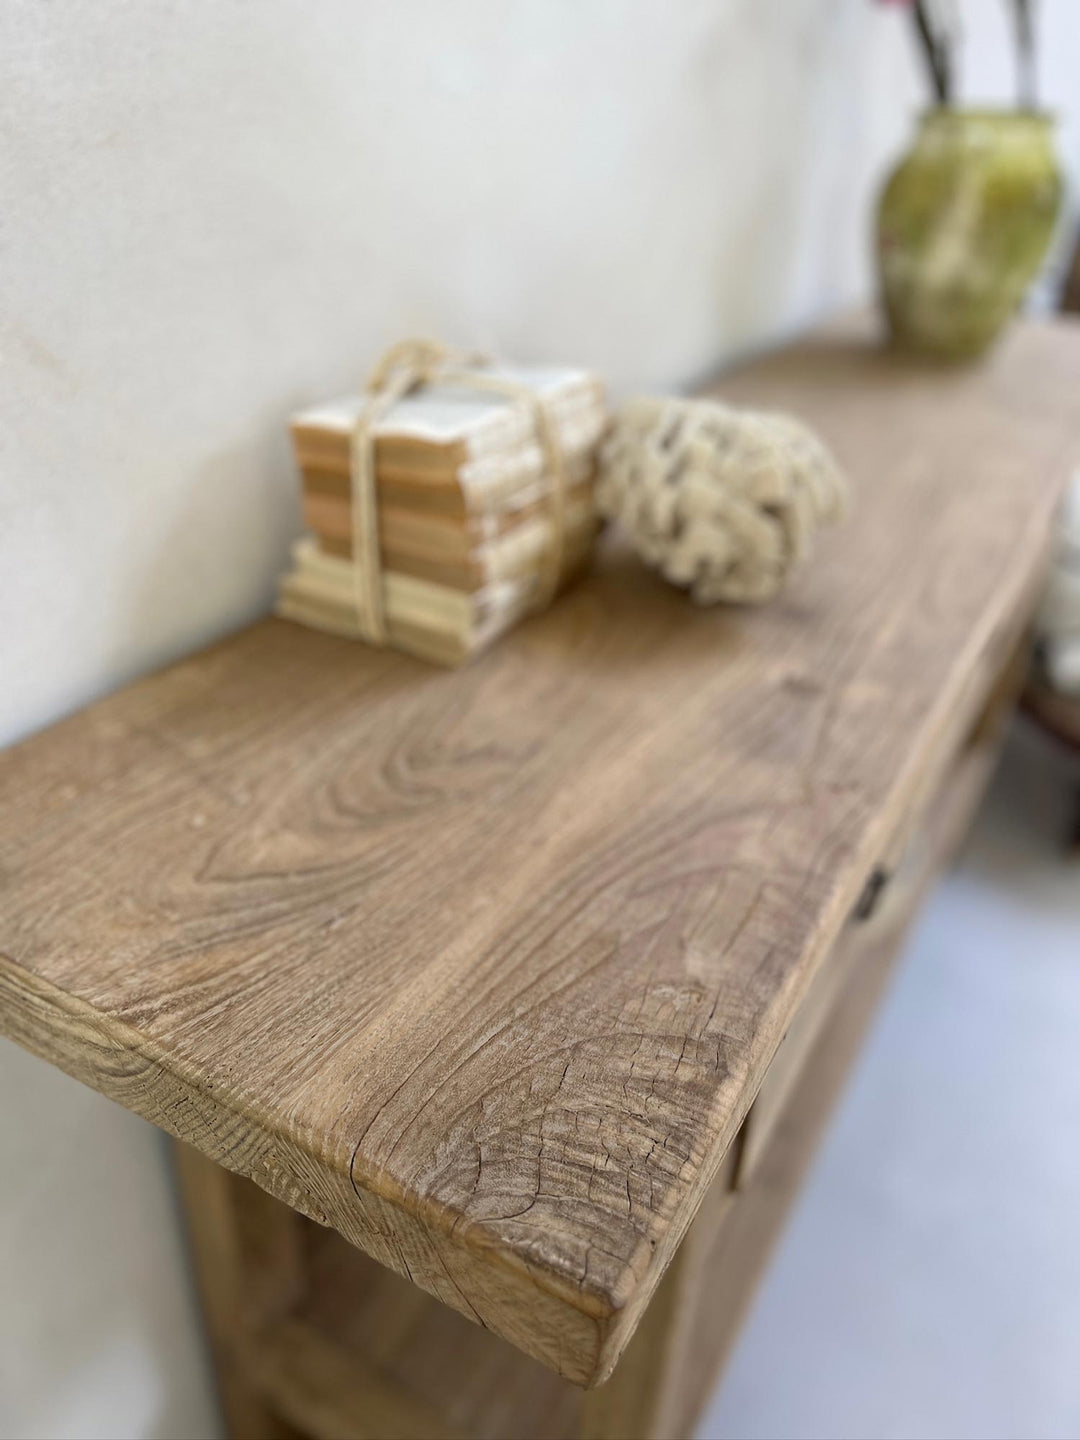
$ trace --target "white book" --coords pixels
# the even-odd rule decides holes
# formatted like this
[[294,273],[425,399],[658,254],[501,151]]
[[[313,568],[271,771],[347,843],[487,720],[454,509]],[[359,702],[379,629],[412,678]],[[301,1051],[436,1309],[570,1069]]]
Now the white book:
[[[373,427],[376,438],[397,438],[443,447],[463,442],[471,457],[481,457],[530,443],[536,438],[533,408],[518,398],[461,386],[433,385],[402,398]],[[526,385],[544,404],[564,448],[589,442],[575,438],[603,424],[603,392],[594,376],[583,370],[492,366],[485,374]],[[321,432],[331,438],[350,436],[364,399],[354,393],[304,410],[292,417],[293,429],[302,432]]]

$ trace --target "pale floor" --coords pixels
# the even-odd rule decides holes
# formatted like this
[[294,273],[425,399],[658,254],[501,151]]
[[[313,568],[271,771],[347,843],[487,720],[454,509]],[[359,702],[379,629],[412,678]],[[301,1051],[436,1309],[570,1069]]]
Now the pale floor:
[[1080,1437],[1080,855],[1067,860],[1058,845],[1065,814],[1067,766],[1022,725],[958,867],[937,889],[916,929],[702,1427],[698,1440],[804,1437],[965,1437]]

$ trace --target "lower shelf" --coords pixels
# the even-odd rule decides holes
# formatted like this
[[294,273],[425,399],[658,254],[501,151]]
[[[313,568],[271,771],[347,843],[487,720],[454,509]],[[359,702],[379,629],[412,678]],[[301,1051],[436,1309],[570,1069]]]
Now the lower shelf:
[[303,1221],[309,1280],[306,1295],[291,1313],[252,1337],[251,1362],[270,1401],[293,1422],[305,1425],[317,1440],[340,1440],[345,1435],[363,1440],[427,1440],[445,1436],[475,1437],[479,1440],[563,1440],[580,1430],[583,1392],[499,1338],[487,1332],[374,1261],[336,1235]]

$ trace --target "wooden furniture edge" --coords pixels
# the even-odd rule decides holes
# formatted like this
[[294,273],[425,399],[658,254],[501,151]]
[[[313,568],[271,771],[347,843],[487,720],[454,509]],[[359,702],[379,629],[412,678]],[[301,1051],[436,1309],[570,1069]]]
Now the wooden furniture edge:
[[[356,1186],[348,1169],[335,1171],[336,1192],[314,1196],[304,1181],[315,1158],[320,1177],[329,1173],[325,1160],[300,1149],[289,1137],[272,1133],[257,1109],[205,1089],[172,1055],[166,1056],[136,1029],[36,975],[8,955],[0,952],[0,1034],[194,1148],[214,1162],[251,1180],[276,1198],[320,1224],[333,1227],[354,1245],[416,1282],[399,1239],[410,1234],[415,1245],[432,1236],[432,1212],[439,1218],[438,1235],[484,1266],[485,1279],[499,1302],[500,1315],[527,1310],[532,1323],[541,1309],[553,1310],[550,1332],[561,1340],[554,1351],[542,1343],[545,1334],[508,1325],[509,1337],[523,1349],[578,1384],[596,1383],[604,1312],[554,1274],[531,1267],[511,1251],[476,1241],[475,1228],[455,1231],[453,1218],[443,1206],[416,1216],[401,1200]],[[239,1120],[259,1141],[258,1149],[244,1149],[245,1163],[234,1163]],[[374,1235],[393,1236],[394,1251],[375,1254]],[[483,1324],[463,1293],[459,1311]],[[461,1290],[444,1261],[444,1273],[453,1291]],[[434,1252],[429,1244],[425,1251],[429,1262]]]
[[[794,977],[796,983],[777,993],[762,1030],[770,1033],[770,1041],[758,1047],[750,1073],[740,1088],[737,1105],[728,1107],[720,1137],[677,1211],[670,1217],[662,1242],[652,1245],[644,1238],[633,1261],[625,1267],[621,1279],[624,1289],[613,1293],[611,1323],[603,1341],[597,1367],[586,1388],[606,1382],[630,1340],[644,1310],[676,1254],[736,1138],[779,1045],[822,964],[839,939],[881,857],[887,857],[903,844],[912,821],[919,821],[930,793],[956,760],[969,736],[981,723],[1004,676],[1012,676],[1018,650],[1027,651],[1027,636],[1051,555],[1050,507],[1031,516],[1030,530],[1042,543],[1031,545],[1031,564],[996,594],[996,608],[986,610],[954,670],[955,682],[939,693],[936,706],[925,718],[923,743],[912,745],[909,763],[896,773],[876,824],[868,830],[859,856],[848,866],[849,882],[837,889],[809,953]],[[650,1250],[643,1277],[634,1262]]]
[[[778,1124],[764,1143],[761,1161],[745,1189],[713,1189],[691,1226],[648,1311],[608,1384],[586,1393],[583,1440],[608,1440],[633,1433],[651,1440],[676,1440],[689,1435],[739,1333],[739,1327],[831,1118],[846,1079],[868,1035],[883,994],[926,895],[959,848],[996,765],[1006,725],[1022,683],[1029,645],[1022,637],[966,740],[918,821],[895,886],[885,887],[881,904],[865,921],[854,916],[837,942],[842,961],[838,984],[832,987],[826,1015],[802,1061],[799,1076],[782,1101]],[[689,1353],[702,1330],[711,1330],[708,1364],[695,1366]],[[737,1178],[742,1156],[721,1168],[729,1182]],[[717,1286],[717,1255],[723,1256],[724,1285]]]

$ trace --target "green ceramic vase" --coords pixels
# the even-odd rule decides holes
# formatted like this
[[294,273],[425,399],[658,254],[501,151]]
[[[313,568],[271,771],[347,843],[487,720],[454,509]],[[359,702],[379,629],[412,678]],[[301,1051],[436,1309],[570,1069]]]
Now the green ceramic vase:
[[893,340],[902,346],[949,360],[980,355],[994,340],[1017,309],[1044,260],[1059,209],[1063,183],[1054,150],[1051,117],[1037,113],[937,109],[924,115],[913,147],[888,179],[878,209],[877,250],[883,299]]

